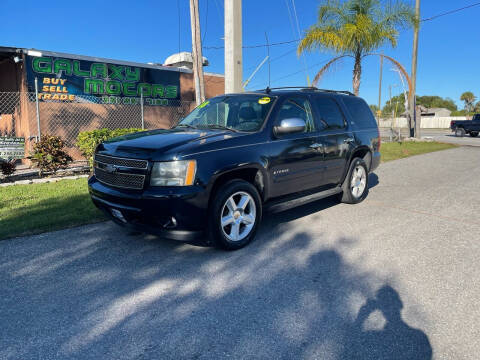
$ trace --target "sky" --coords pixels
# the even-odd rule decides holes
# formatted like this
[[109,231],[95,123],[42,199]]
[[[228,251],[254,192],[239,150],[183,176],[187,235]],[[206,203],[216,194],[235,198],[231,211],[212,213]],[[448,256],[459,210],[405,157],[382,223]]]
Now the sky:
[[[7,46],[31,48],[146,63],[151,62],[163,63],[168,56],[179,51],[191,51],[191,40],[189,6],[189,0],[125,1],[99,1],[85,0],[81,2],[0,0],[0,46]],[[469,9],[422,23],[420,30],[417,85],[417,95],[436,95],[453,99],[461,109],[463,105],[459,98],[464,91],[471,91],[480,97],[479,34],[480,5]],[[299,39],[306,29],[316,22],[319,0],[243,0],[242,22],[243,26],[243,74],[245,80],[251,75],[257,65],[267,56],[267,47],[250,47],[265,44],[267,35],[269,43],[286,42]],[[316,51],[299,58],[295,51],[297,43],[269,46],[270,58],[270,86],[306,86],[308,77],[312,79],[324,63],[331,59],[335,54]],[[223,0],[199,0],[203,51],[210,63],[205,72],[224,73],[224,51],[214,47],[223,47],[224,20]],[[379,70],[379,57],[364,58],[360,95],[371,104],[378,104]],[[353,60],[348,59],[332,69],[323,79],[317,87],[340,90],[352,90]],[[397,48],[386,46],[379,50],[399,61],[410,73],[413,37],[413,30],[402,30],[399,35]],[[474,3],[477,0],[421,0],[421,18],[426,18]],[[385,62],[382,86],[382,105],[388,99],[391,86],[392,96],[401,92],[402,84],[398,75],[389,64]],[[247,89],[252,90],[263,88],[268,85],[269,68],[266,63],[252,79]],[[413,6],[415,0],[404,0]]]

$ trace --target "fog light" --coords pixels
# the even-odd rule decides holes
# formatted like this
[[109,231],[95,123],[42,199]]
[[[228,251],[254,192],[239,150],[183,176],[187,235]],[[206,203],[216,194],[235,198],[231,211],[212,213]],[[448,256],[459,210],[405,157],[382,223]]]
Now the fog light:
[[125,223],[127,223],[127,221],[123,215],[121,211],[111,208],[113,209],[110,209],[113,216],[119,220]]

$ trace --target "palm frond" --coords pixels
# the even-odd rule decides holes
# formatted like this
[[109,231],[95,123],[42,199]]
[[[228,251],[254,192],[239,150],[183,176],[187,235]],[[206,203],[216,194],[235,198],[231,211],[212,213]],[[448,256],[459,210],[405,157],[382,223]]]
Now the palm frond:
[[386,44],[396,47],[399,34],[398,29],[407,27],[418,26],[418,20],[415,15],[413,8],[403,0],[322,0],[318,10],[318,22],[307,30],[297,49],[298,54],[315,49],[324,50],[333,50],[340,56],[335,58],[321,69],[315,78],[317,82],[330,67],[336,61],[348,55],[352,56],[356,59],[353,82],[356,93],[360,84],[361,68],[361,60],[364,55],[373,52],[380,47]]
[[338,0],[327,0],[325,4],[320,5],[318,11],[318,17],[317,24],[326,24],[338,27],[340,25],[348,21],[349,13],[347,7],[348,3],[342,3]]
[[370,53],[365,55],[366,56],[382,56],[388,60],[398,69],[399,69],[402,74],[406,79],[410,90],[412,89],[412,84],[411,79],[406,70],[400,62],[393,58],[389,56],[382,54],[374,53]]
[[386,26],[393,27],[406,28],[419,26],[419,19],[417,19],[414,9],[410,6],[403,2],[398,0],[388,2],[379,17],[379,22]]
[[310,51],[314,49],[318,49],[323,48],[328,49],[332,49],[336,51],[342,52],[344,44],[342,39],[337,30],[333,28],[328,26],[320,27],[315,25],[308,30],[304,38],[300,42],[297,49],[297,54],[299,55],[305,51]]
[[312,82],[312,86],[316,86],[323,76],[324,75],[328,72],[333,64],[342,59],[346,57],[353,57],[350,55],[343,55],[334,58],[324,65],[315,76]]

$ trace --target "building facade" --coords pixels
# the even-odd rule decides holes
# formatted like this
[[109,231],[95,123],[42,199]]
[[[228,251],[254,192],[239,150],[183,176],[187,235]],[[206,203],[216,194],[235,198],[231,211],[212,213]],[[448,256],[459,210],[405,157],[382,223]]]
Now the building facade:
[[[192,71],[187,68],[138,63],[47,51],[30,50],[19,48],[0,47],[0,135],[7,135],[25,138],[27,154],[33,142],[40,134],[58,135],[66,141],[69,153],[76,159],[80,159],[81,155],[75,145],[77,134],[82,131],[104,128],[168,128],[174,125],[196,106]],[[219,74],[205,73],[205,86],[207,98],[224,93],[224,76]]]

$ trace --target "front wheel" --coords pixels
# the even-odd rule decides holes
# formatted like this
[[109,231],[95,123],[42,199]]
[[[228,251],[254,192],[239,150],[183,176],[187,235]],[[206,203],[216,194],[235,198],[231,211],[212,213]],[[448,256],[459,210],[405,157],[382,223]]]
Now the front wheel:
[[477,137],[479,133],[480,132],[470,132],[470,136],[473,137]]
[[461,128],[456,128],[455,131],[455,136],[458,137],[463,137],[465,134],[465,129]]
[[215,246],[229,250],[235,250],[244,247],[254,239],[259,224],[262,216],[262,205],[260,196],[254,185],[242,180],[233,180],[222,185],[214,195],[210,209],[209,232]]
[[354,158],[351,163],[346,177],[342,186],[341,201],[345,203],[351,204],[355,204],[359,203],[365,199],[368,193],[368,172],[367,167],[365,161],[359,158]]

